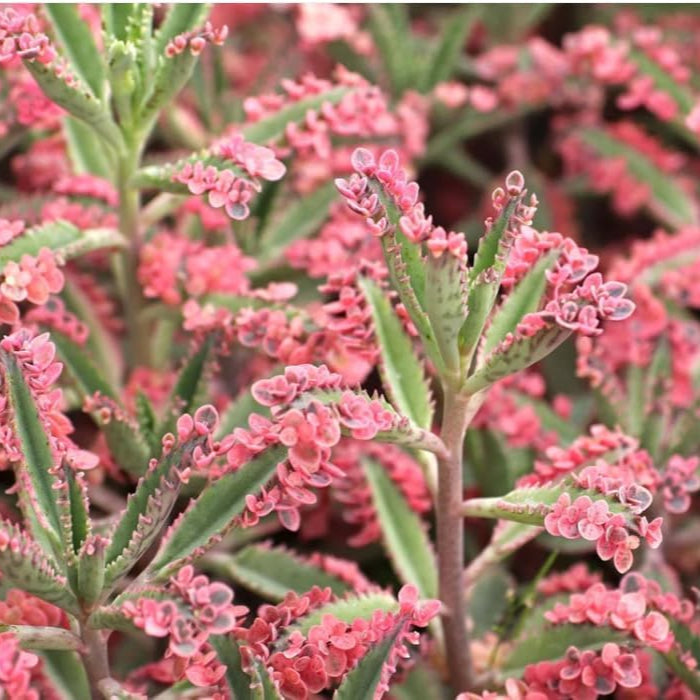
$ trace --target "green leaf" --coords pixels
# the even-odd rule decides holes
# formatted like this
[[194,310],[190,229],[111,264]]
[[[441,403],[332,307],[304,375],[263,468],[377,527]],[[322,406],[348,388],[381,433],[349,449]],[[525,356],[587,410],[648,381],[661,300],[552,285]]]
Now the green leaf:
[[212,5],[205,3],[178,3],[169,6],[167,15],[156,32],[155,49],[157,55],[163,55],[167,44],[175,37],[181,34],[198,28],[205,23]]
[[[117,393],[105,377],[101,374],[83,348],[61,333],[55,330],[52,335],[52,340],[56,346],[59,355],[74,381],[83,399],[98,394],[106,398],[118,409],[125,410],[120,407]],[[128,420],[114,416],[105,421],[98,410],[92,413],[93,419],[103,430],[110,451],[121,466],[131,473],[142,473],[147,467],[150,451],[143,437]]]
[[291,205],[287,204],[272,215],[272,220],[262,232],[259,245],[261,263],[273,262],[286,247],[294,241],[306,238],[315,233],[328,216],[330,205],[337,199],[337,190],[333,182],[320,187]]
[[465,49],[465,42],[480,12],[479,8],[474,5],[467,5],[457,10],[447,17],[442,26],[442,30],[435,48],[426,67],[422,82],[424,92],[431,90],[439,83],[448,80],[451,76],[458,59]]
[[340,102],[345,95],[350,91],[348,87],[335,87],[323,93],[294,102],[281,110],[244,128],[242,132],[247,141],[264,144],[282,138],[289,123],[303,121],[310,110],[314,111],[318,110],[325,104],[334,105]]
[[418,660],[416,664],[408,671],[406,675],[390,687],[390,697],[396,700],[445,700],[445,690],[436,671],[422,660]]
[[62,530],[63,540],[66,550],[66,560],[70,562],[75,554],[79,552],[86,537],[90,534],[91,526],[88,510],[87,489],[83,482],[79,481],[73,469],[63,464],[61,468],[61,486],[57,491],[57,503]]
[[563,624],[548,627],[540,633],[532,635],[526,634],[513,645],[500,670],[503,678],[520,676],[526,666],[543,661],[552,661],[559,660],[565,657],[567,649],[574,644],[580,651],[593,650],[600,650],[608,642],[623,644],[628,640],[626,635],[609,627],[602,627],[585,624]]
[[210,635],[208,641],[214,649],[221,664],[227,667],[225,678],[235,700],[278,700],[280,697],[263,663],[255,658],[252,670],[248,673],[242,669],[242,661],[238,642],[230,636],[218,635]]
[[68,151],[75,172],[79,174],[87,173],[96,175],[105,179],[110,180],[114,171],[111,161],[109,152],[102,147],[98,137],[92,129],[83,122],[67,114],[63,121],[63,128],[67,143]]
[[59,220],[28,229],[10,242],[0,248],[0,266],[12,260],[19,261],[24,254],[37,256],[42,248],[48,248],[61,258],[68,260],[99,249],[121,247],[125,246],[125,238],[115,229],[95,229],[81,230],[67,222]]
[[127,30],[130,18],[135,10],[136,3],[106,3],[101,5],[103,23],[106,31],[117,39],[122,40],[127,39]]
[[60,531],[60,524],[54,488],[55,481],[50,472],[55,465],[55,460],[35,402],[32,393],[14,356],[8,352],[0,350],[0,361],[4,381],[3,392],[7,397],[12,418],[13,431],[21,444],[23,461],[17,468],[20,473],[17,480],[20,485],[20,500],[25,516],[28,518],[33,536],[45,546],[49,543],[56,545]]
[[[231,402],[221,414],[219,426],[214,437],[219,440],[231,432],[238,427],[248,428],[248,418],[252,413],[256,413],[265,417],[269,417],[269,410],[258,403],[251,394],[250,390],[246,388],[236,397]],[[278,366],[277,371],[271,370],[270,376],[280,373],[281,369]]]
[[502,305],[494,313],[490,324],[485,334],[483,345],[480,349],[484,356],[491,352],[505,337],[509,333],[514,333],[517,325],[526,314],[537,311],[540,306],[547,282],[546,273],[552,266],[559,255],[558,249],[548,253],[535,263],[513,290],[508,295]]
[[154,409],[151,402],[143,392],[139,391],[135,397],[135,415],[139,430],[149,448],[151,453],[156,453],[160,450],[161,443],[156,433],[157,419]]
[[126,507],[109,537],[110,543],[107,549],[105,559],[107,567],[107,585],[111,584],[126,573],[146,551],[167,522],[181,488],[181,482],[177,470],[183,467],[196,447],[204,444],[207,436],[197,436],[184,442],[160,457],[157,463],[140,479],[134,492],[129,495]]
[[381,371],[385,386],[399,412],[408,417],[421,428],[430,429],[433,411],[432,399],[422,364],[417,357],[412,343],[384,292],[372,280],[365,278],[360,281],[360,286],[370,307],[381,354]]
[[387,75],[393,96],[400,96],[407,87],[412,77],[411,72],[413,53],[411,44],[412,40],[407,7],[399,4],[371,4],[369,8],[369,28],[381,58],[383,68]]
[[504,349],[498,347],[489,354],[482,362],[479,367],[464,383],[462,388],[466,393],[473,394],[486,388],[498,380],[528,367],[541,360],[548,355],[561,344],[571,335],[571,331],[556,324],[545,327],[530,337],[519,336]]
[[496,300],[507,261],[508,250],[504,248],[504,239],[510,225],[510,221],[519,203],[519,197],[511,197],[496,220],[492,224],[490,229],[480,240],[479,245],[469,277],[470,284],[467,308],[468,315],[460,331],[459,338],[460,348],[470,362],[490,313]]
[[284,448],[276,447],[265,451],[234,472],[226,474],[206,487],[197,499],[192,502],[168,534],[154,560],[148,567],[152,577],[165,578],[184,561],[210,546],[216,536],[225,533],[245,509],[245,499],[247,495],[258,493],[274,474],[278,463],[283,460],[286,453]]
[[66,579],[57,573],[53,561],[49,559],[37,541],[32,539],[16,525],[5,520],[0,520],[0,530],[4,541],[13,543],[11,547],[6,545],[4,549],[0,549],[0,568],[2,572],[4,584],[21,589],[46,601],[54,604],[73,614],[77,614],[79,606],[69,587]]
[[666,224],[675,227],[697,223],[697,209],[692,199],[669,174],[661,172],[653,162],[640,152],[601,129],[587,128],[578,132],[585,143],[605,158],[623,158],[631,175],[638,181],[650,187],[651,196],[648,201],[648,209]]
[[549,483],[542,486],[520,487],[500,497],[476,498],[465,501],[462,512],[467,517],[478,517],[502,519],[529,525],[543,526],[545,516],[563,493],[569,494],[572,501],[580,496],[587,495],[593,501],[606,500],[611,512],[626,514],[630,519],[632,515],[629,508],[620,502],[615,495],[601,493],[592,489],[580,488],[570,476],[556,483]]
[[263,544],[251,544],[232,555],[212,555],[205,565],[220,576],[228,576],[234,581],[261,596],[276,601],[281,601],[290,590],[300,594],[307,592],[315,585],[322,588],[330,587],[335,595],[341,595],[351,590],[349,584],[300,558],[284,547],[275,547]]
[[163,419],[155,433],[158,440],[165,434],[175,430],[177,418],[184,413],[191,413],[195,405],[195,399],[201,390],[206,378],[206,368],[211,349],[214,343],[214,338],[210,335],[195,351],[187,360],[181,370],[173,389],[165,411]]
[[358,665],[347,674],[333,696],[334,700],[356,700],[360,698],[370,698],[374,697],[382,677],[382,671],[388,660],[390,652],[397,641],[403,624],[399,622],[386,637],[377,644],[359,661]]
[[302,635],[306,636],[311,628],[320,624],[324,615],[331,615],[339,620],[349,624],[358,619],[364,619],[369,620],[377,609],[383,612],[397,612],[399,605],[397,601],[391,594],[384,592],[375,592],[356,596],[349,596],[343,599],[332,602],[319,608],[287,627],[284,639],[287,639],[292,632],[299,631]]
[[459,331],[467,315],[467,300],[468,296],[466,267],[453,256],[446,254],[437,259],[429,254],[426,263],[425,309],[433,329],[436,341],[446,367],[454,374],[460,374],[460,359],[458,345]]
[[416,513],[410,509],[406,501],[381,464],[369,459],[364,461],[364,467],[372,494],[372,501],[378,515],[383,540],[393,564],[402,582],[416,585],[422,598],[436,598],[438,589],[436,560],[424,524]]
[[92,700],[86,673],[82,662],[76,652],[56,650],[48,650],[40,653],[44,663],[42,667],[43,673],[50,679],[52,686],[63,700]]
[[63,79],[57,76],[52,66],[43,64],[37,61],[25,61],[24,65],[34,78],[44,93],[54,102],[72,115],[88,124],[101,136],[104,142],[119,152],[123,149],[124,145],[122,134],[110,115],[107,105],[95,96],[85,85],[80,82],[70,85]]
[[88,86],[96,97],[103,98],[105,83],[105,73],[103,60],[94,40],[90,27],[80,16],[76,5],[72,3],[47,3],[44,7],[44,11],[51,21],[54,30],[63,52],[69,59],[71,68],[75,71],[79,79]]
[[61,295],[67,310],[75,314],[88,328],[89,334],[84,347],[100,371],[102,371],[108,383],[114,387],[119,387],[123,368],[123,360],[118,343],[111,333],[107,330],[102,319],[96,312],[94,305],[90,299],[79,286],[68,277],[65,282]]
[[508,605],[508,596],[511,590],[512,580],[505,568],[497,566],[479,579],[475,585],[470,591],[468,608],[474,625],[473,634],[474,638],[480,638],[488,632],[493,631]]

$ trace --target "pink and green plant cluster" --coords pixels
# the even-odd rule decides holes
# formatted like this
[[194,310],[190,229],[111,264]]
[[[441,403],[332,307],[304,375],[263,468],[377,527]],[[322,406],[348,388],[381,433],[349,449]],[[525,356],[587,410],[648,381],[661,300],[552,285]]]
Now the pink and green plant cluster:
[[700,696],[700,547],[700,201],[700,16],[677,6],[437,5],[161,5],[128,3],[2,6],[0,19],[0,698],[6,699],[417,700],[591,700],[597,698],[689,700]]

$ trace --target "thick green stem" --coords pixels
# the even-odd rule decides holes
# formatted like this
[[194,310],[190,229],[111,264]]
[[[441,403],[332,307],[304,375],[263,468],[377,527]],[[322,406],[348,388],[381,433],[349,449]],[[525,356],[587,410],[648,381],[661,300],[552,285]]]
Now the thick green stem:
[[129,366],[148,365],[150,361],[149,352],[149,334],[142,316],[143,300],[137,274],[141,236],[139,217],[140,213],[140,192],[129,183],[139,163],[141,148],[130,148],[128,153],[120,159],[118,178],[119,212],[119,229],[128,241],[127,247],[121,252],[117,264],[118,283],[122,294],[125,315],[127,338],[127,358]]
[[464,535],[461,511],[463,486],[462,466],[464,438],[468,425],[481,404],[482,398],[478,395],[469,397],[456,392],[447,382],[444,389],[444,399],[441,437],[448,451],[447,455],[439,456],[439,467],[437,505],[437,542],[439,585],[439,595],[444,607],[442,620],[444,632],[447,663],[453,692],[469,691],[472,683],[472,666],[466,625],[465,592],[463,581],[464,559]]

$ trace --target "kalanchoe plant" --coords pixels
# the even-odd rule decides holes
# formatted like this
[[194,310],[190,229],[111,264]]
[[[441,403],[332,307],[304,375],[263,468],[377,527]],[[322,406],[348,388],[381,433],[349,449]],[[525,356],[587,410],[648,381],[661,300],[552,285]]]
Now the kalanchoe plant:
[[[513,10],[513,23],[483,7],[410,9],[399,5],[231,7],[63,4],[0,10],[0,151],[7,180],[0,189],[0,620],[0,698],[266,698],[493,698],[698,697],[698,618],[691,577],[697,572],[698,406],[700,348],[696,198],[675,148],[697,149],[698,111],[677,23],[655,31],[629,15],[564,36],[560,48],[523,35],[541,16]],[[610,198],[615,217],[642,212],[666,228],[605,263],[575,228],[570,202],[588,190]],[[546,107],[557,115],[548,131],[570,192],[543,177],[529,162],[524,116]],[[457,219],[434,193],[437,167],[461,178],[460,191],[488,193],[459,233],[438,223]],[[461,142],[507,124],[506,174],[497,178]],[[608,91],[621,113],[644,108],[664,127],[647,132],[629,116],[608,124],[602,107]],[[284,50],[298,71],[291,77],[269,55]],[[542,222],[569,221],[573,238],[547,229],[561,226]]]

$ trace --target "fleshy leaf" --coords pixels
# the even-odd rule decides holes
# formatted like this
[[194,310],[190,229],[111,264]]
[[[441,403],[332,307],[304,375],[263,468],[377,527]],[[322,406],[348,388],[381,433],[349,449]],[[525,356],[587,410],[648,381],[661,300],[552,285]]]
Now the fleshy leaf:
[[582,652],[586,650],[600,650],[606,643],[613,642],[623,644],[628,640],[626,635],[611,628],[588,625],[563,624],[550,626],[536,634],[530,635],[526,634],[514,643],[500,670],[503,678],[520,676],[526,666],[543,661],[555,661],[565,657],[567,649],[572,645]]
[[358,619],[370,619],[375,611],[380,610],[384,612],[397,612],[399,605],[397,601],[390,593],[380,592],[375,592],[357,596],[348,596],[342,599],[327,604],[307,615],[286,629],[285,638],[294,631],[298,631],[305,636],[312,627],[320,624],[324,615],[331,615],[339,620],[349,624]]
[[83,664],[76,652],[53,650],[47,650],[39,653],[43,660],[42,671],[49,679],[61,698],[67,700],[92,700],[86,673]]
[[505,348],[498,346],[484,359],[480,367],[463,384],[463,391],[473,394],[484,389],[498,380],[528,367],[547,356],[570,336],[572,331],[555,324],[551,324],[538,331],[532,336],[516,336],[512,343],[506,343]]
[[46,95],[54,102],[72,115],[88,124],[103,140],[118,152],[122,151],[124,144],[122,134],[110,115],[106,104],[99,99],[83,84],[77,79],[74,84],[69,85],[62,77],[57,76],[52,66],[43,64],[37,61],[25,61],[24,64]]
[[417,357],[411,341],[403,328],[402,324],[384,293],[372,280],[366,278],[361,280],[361,288],[370,306],[381,355],[381,371],[385,386],[398,411],[409,418],[420,427],[428,430],[431,426],[433,409],[432,401],[423,366]]
[[437,344],[447,369],[457,375],[460,369],[460,361],[458,343],[458,335],[467,315],[467,303],[468,293],[466,268],[452,255],[443,255],[437,258],[429,254],[426,261],[425,309],[431,323]]
[[88,25],[80,16],[76,5],[72,3],[47,3],[43,8],[49,18],[61,47],[62,51],[70,61],[71,68],[75,71],[78,77],[92,92],[97,98],[102,98],[105,85],[105,73],[103,59],[97,48],[91,31]]
[[193,353],[186,361],[179,374],[167,405],[163,419],[155,432],[158,439],[168,432],[174,432],[177,418],[181,413],[191,413],[198,393],[201,389],[205,379],[207,363],[214,340],[211,334]]
[[291,551],[283,547],[275,547],[263,544],[252,544],[233,554],[211,555],[206,565],[220,576],[228,576],[234,581],[261,596],[276,601],[281,601],[290,590],[302,594],[316,585],[322,588],[330,587],[335,595],[341,595],[349,591],[350,587],[347,583],[298,557]]
[[675,228],[684,225],[697,223],[697,210],[692,200],[676,183],[669,175],[660,171],[646,156],[602,130],[593,128],[581,129],[580,134],[585,143],[605,158],[624,158],[629,171],[637,181],[645,184],[650,188],[651,196],[648,201],[648,208],[665,223]]
[[446,19],[443,26],[438,34],[438,41],[426,66],[422,80],[423,91],[427,91],[432,89],[439,83],[449,79],[456,64],[463,52],[466,40],[479,14],[478,6],[468,5],[459,8]]
[[524,277],[508,295],[503,303],[493,315],[490,325],[486,331],[483,344],[479,349],[480,354],[486,355],[492,351],[505,337],[509,333],[514,333],[517,325],[527,313],[535,312],[539,309],[541,300],[547,284],[546,273],[551,267],[558,255],[559,251],[555,250],[542,257],[527,273]]
[[459,338],[460,350],[467,359],[469,364],[488,317],[496,300],[507,261],[508,248],[505,243],[508,228],[519,201],[519,195],[510,198],[498,217],[492,224],[490,229],[481,239],[469,276],[468,316],[460,331]]
[[568,493],[573,501],[580,496],[587,495],[594,501],[603,500],[607,502],[611,512],[631,514],[630,509],[621,503],[616,497],[593,490],[580,488],[569,477],[560,481],[540,486],[517,488],[504,496],[485,498],[476,498],[465,501],[462,513],[467,517],[478,517],[503,519],[528,525],[542,526],[546,515],[562,494]]
[[59,543],[60,523],[54,488],[55,480],[50,471],[55,465],[53,455],[33,397],[25,378],[15,358],[5,351],[0,351],[0,363],[2,367],[3,391],[7,395],[15,433],[21,444],[24,461],[18,468],[24,473],[17,480],[22,486],[20,490],[20,503],[35,538],[50,551],[54,551]]
[[99,138],[92,129],[83,122],[67,114],[63,121],[64,133],[66,139],[68,152],[75,172],[79,174],[88,173],[96,175],[105,179],[110,179],[113,169],[108,150],[101,147]]
[[67,222],[60,220],[31,228],[0,248],[0,266],[10,261],[19,261],[25,253],[36,257],[42,248],[48,248],[61,258],[68,260],[102,248],[116,248],[125,246],[125,240],[116,229],[95,229],[81,230]]
[[225,678],[235,700],[279,700],[280,696],[274,686],[264,665],[256,659],[253,660],[253,667],[247,672],[243,670],[241,657],[238,642],[230,636],[218,635],[211,635],[208,640],[216,652],[218,660],[227,668]]
[[436,671],[426,663],[419,659],[413,667],[395,683],[390,687],[390,696],[396,700],[445,700],[445,690]]
[[167,522],[180,490],[181,484],[177,470],[183,462],[186,455],[191,454],[196,447],[204,443],[205,437],[197,436],[177,446],[165,454],[160,459],[139,481],[135,490],[128,498],[126,507],[114,529],[109,536],[110,543],[106,552],[106,584],[110,585],[126,573],[146,551]]
[[283,459],[286,452],[283,448],[273,448],[267,450],[254,458],[235,472],[227,474],[208,485],[175,522],[166,536],[154,560],[148,568],[152,578],[164,579],[191,557],[203,552],[215,542],[216,538],[230,529],[245,507],[245,499],[247,495],[257,493],[273,475],[279,462]]
[[[147,465],[149,457],[149,450],[145,440],[126,417],[111,416],[106,421],[100,414],[100,410],[94,410],[92,416],[96,423],[101,426],[111,452],[119,464],[128,471],[136,474],[143,473]],[[108,399],[118,409],[123,411],[118,402],[116,391],[99,371],[85,351],[66,336],[59,332],[53,332],[52,339],[56,346],[59,355],[75,382],[84,400],[97,394]]]
[[369,28],[373,39],[379,53],[392,90],[392,94],[401,95],[411,82],[412,63],[413,51],[405,45],[414,39],[409,26],[408,8],[400,4],[377,4],[369,6]]
[[79,605],[70,590],[66,579],[57,573],[52,562],[48,559],[37,542],[31,539],[16,525],[4,520],[0,520],[0,536],[5,544],[0,549],[0,567],[4,582],[56,605],[76,615]]
[[113,386],[119,386],[123,368],[123,360],[118,343],[97,313],[91,300],[77,284],[73,282],[69,276],[66,280],[60,296],[65,304],[66,309],[74,314],[87,326],[89,333],[84,346],[97,366],[104,374],[107,381]]
[[435,557],[424,524],[416,513],[411,510],[402,495],[381,465],[373,460],[364,460],[364,467],[372,494],[372,501],[378,515],[383,540],[393,564],[402,582],[416,585],[422,598],[437,598],[437,569]]
[[390,653],[397,640],[403,624],[399,621],[387,636],[366,653],[359,662],[356,667],[347,674],[333,696],[334,700],[355,700],[359,698],[373,698],[382,679],[382,671],[389,658]]
[[284,248],[293,242],[308,237],[315,232],[327,217],[330,205],[334,202],[337,196],[336,186],[332,182],[318,188],[311,193],[294,203],[288,204],[278,211],[272,213],[270,222],[261,233],[259,244],[261,263],[273,262]]
[[165,51],[167,44],[178,35],[197,28],[206,21],[211,6],[206,3],[178,3],[170,6],[166,15],[156,32],[155,41],[155,51],[157,55],[162,55]]
[[304,121],[308,112],[321,109],[324,104],[334,105],[340,102],[349,91],[348,87],[334,87],[325,92],[299,100],[273,114],[245,127],[242,132],[246,140],[256,143],[265,144],[283,137],[288,124]]

